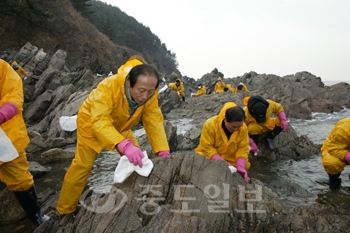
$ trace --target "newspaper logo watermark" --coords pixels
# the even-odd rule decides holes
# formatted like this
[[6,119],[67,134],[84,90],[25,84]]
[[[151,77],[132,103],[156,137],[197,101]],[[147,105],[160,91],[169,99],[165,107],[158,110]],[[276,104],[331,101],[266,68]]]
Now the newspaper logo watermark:
[[[166,198],[162,197],[162,192],[156,189],[163,187],[160,185],[138,185],[143,188],[145,189],[137,196],[141,196],[139,197],[135,197],[136,200],[143,201],[143,202],[140,207],[140,212],[144,214],[145,215],[154,215],[160,211],[158,202],[160,201],[164,201],[165,199]],[[151,197],[146,197],[149,196]]]
[[[110,190],[108,194],[101,192],[96,191],[93,189],[88,189],[84,191],[80,198],[79,203],[85,208],[89,211],[97,213],[114,213],[121,209],[124,206],[128,199],[128,196],[121,190],[113,186],[107,186],[102,189],[107,190],[105,189]],[[103,198],[103,197],[107,195],[107,197]],[[115,202],[118,201],[118,203]]]
[[[114,213],[121,209],[126,204],[128,197],[123,191],[113,186],[105,186],[104,190],[109,189],[109,193],[98,192],[92,189],[87,189],[81,196],[79,201],[81,205],[89,211],[97,213]],[[201,191],[208,199],[207,211],[210,213],[227,213],[231,212],[230,205],[230,196],[231,198],[230,184],[222,183],[221,185],[209,184]],[[143,190],[134,199],[142,202],[139,208],[140,212],[146,215],[154,215],[158,213],[160,209],[160,203],[165,201],[165,197],[163,195],[161,185],[139,185]],[[174,195],[173,200],[181,203],[181,207],[177,209],[172,209],[169,211],[176,213],[200,213],[201,210],[193,207],[197,204],[198,205],[196,196],[189,196],[189,193],[195,193],[188,190],[193,189],[199,189],[190,183],[185,185],[174,185]],[[253,202],[258,202],[262,201],[262,185],[255,185],[255,190],[246,190],[246,187],[242,185],[238,185],[238,202],[247,202],[246,209],[236,209],[236,213],[266,213],[266,210],[254,210]]]
[[[246,190],[246,187],[241,185],[238,185],[239,189],[239,201],[243,202],[247,202],[247,209],[245,210],[236,210],[237,213],[266,213],[266,210],[254,210],[253,204],[250,202],[258,202],[262,201],[262,186],[260,185],[255,185],[256,190]],[[254,198],[247,199],[246,197],[246,193],[249,196],[253,196]]]

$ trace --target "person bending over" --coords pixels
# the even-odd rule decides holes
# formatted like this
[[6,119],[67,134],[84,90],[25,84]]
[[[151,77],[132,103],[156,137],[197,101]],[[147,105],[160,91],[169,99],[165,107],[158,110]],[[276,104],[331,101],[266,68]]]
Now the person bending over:
[[227,102],[222,109],[219,114],[206,120],[203,126],[199,144],[197,148],[195,148],[195,152],[208,158],[215,161],[220,160],[224,160],[237,169],[237,172],[241,174],[245,182],[248,182],[248,175],[247,171],[250,167],[250,163],[248,160],[249,149],[248,130],[246,125],[244,124],[245,114],[243,109],[232,102]]
[[[24,99],[23,94],[22,81],[20,77],[6,61],[0,59],[0,126],[3,131],[10,140],[18,154],[18,157],[8,161],[3,161],[0,155],[0,181],[6,184],[8,190],[12,191],[20,204],[32,222],[37,226],[50,219],[47,215],[42,215],[37,199],[37,195],[32,174],[29,171],[29,165],[27,161],[26,153],[25,149],[30,141],[22,114],[23,110],[23,105]],[[1,154],[5,155],[5,148],[0,148]]]
[[350,118],[344,118],[346,119],[339,120],[325,140],[321,148],[322,162],[324,169],[329,177],[329,189],[336,189],[340,187],[341,181],[339,177],[345,166],[350,164]]
[[[247,125],[249,133],[249,143],[251,150],[255,155],[259,154],[258,144],[259,142],[259,135],[267,133],[262,139],[262,141],[267,147],[270,151],[274,151],[274,147],[272,145],[273,140],[282,130],[287,131],[288,129],[288,124],[286,119],[286,115],[282,106],[282,105],[274,101],[267,99],[267,100],[260,96],[254,96],[250,97],[245,97],[244,102],[245,106],[244,108],[246,117],[245,120],[245,124]],[[278,117],[270,117],[273,113]]]
[[83,191],[91,170],[97,153],[100,153],[103,148],[112,151],[117,150],[121,155],[125,155],[132,164],[142,167],[142,159],[144,156],[132,131],[133,127],[138,124],[141,120],[153,150],[159,157],[170,156],[169,147],[165,133],[163,116],[158,104],[158,96],[159,74],[155,67],[145,64],[143,57],[132,57],[122,66],[121,66],[116,74],[105,79],[93,90],[82,104],[77,115],[77,140],[75,156],[65,176],[58,202],[57,207],[58,212],[62,215],[70,214],[75,212],[79,198]]

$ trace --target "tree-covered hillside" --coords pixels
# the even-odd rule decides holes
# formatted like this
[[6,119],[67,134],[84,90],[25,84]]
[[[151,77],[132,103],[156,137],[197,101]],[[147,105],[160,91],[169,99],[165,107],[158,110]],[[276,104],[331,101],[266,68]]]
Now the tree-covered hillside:
[[[153,63],[158,64],[168,71],[173,71],[178,68],[178,63],[176,59],[176,54],[167,49],[166,44],[161,42],[160,38],[157,35],[153,34],[150,28],[145,26],[134,18],[125,13],[118,8],[97,0],[90,1],[82,0],[71,0],[74,7],[86,18],[99,29],[98,30],[106,35],[110,40],[119,45],[128,47],[145,55],[147,60],[151,57],[153,57]],[[129,56],[130,54],[125,55]]]
[[70,71],[77,71],[88,67],[95,73],[104,73],[115,72],[131,55],[140,54],[150,63],[156,65],[161,73],[165,75],[174,72],[181,75],[177,68],[176,54],[171,52],[150,29],[117,8],[99,1],[75,0],[47,0],[43,1],[37,0],[0,0],[0,57],[4,59],[14,52],[19,50],[28,42],[48,53],[54,53],[60,49],[67,52],[66,64]]

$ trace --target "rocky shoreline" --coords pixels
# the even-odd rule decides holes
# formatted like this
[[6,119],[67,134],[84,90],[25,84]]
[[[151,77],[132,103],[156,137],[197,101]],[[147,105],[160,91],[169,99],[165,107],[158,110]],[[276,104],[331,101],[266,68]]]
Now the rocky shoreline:
[[[172,154],[172,158],[152,158],[155,166],[150,176],[146,178],[133,174],[123,184],[115,185],[108,194],[99,196],[87,191],[75,218],[60,219],[55,208],[58,196],[57,192],[49,190],[41,196],[42,211],[52,217],[54,221],[45,223],[35,230],[29,221],[23,220],[25,216],[19,205],[15,207],[13,194],[5,188],[1,191],[0,229],[8,230],[3,232],[58,232],[192,232],[341,232],[349,226],[348,216],[334,211],[330,205],[316,203],[297,207],[289,205],[285,200],[280,200],[272,190],[259,180],[252,178],[247,186],[239,175],[229,173],[224,164],[210,161],[201,156],[194,154],[193,150],[198,144],[202,126],[206,119],[217,114],[226,102],[232,101],[243,107],[243,98],[247,95],[259,95],[280,102],[283,106],[288,117],[304,119],[309,119],[312,112],[332,113],[350,105],[350,86],[346,83],[340,83],[329,87],[324,85],[320,78],[305,71],[282,77],[274,75],[258,74],[252,71],[238,77],[224,77],[225,83],[234,86],[241,82],[248,86],[249,92],[235,94],[228,92],[217,94],[212,94],[219,72],[215,69],[198,80],[187,77],[182,77],[185,86],[186,102],[180,101],[176,93],[168,90],[159,95],[159,103],[165,118],[165,127]],[[66,51],[59,50],[52,56],[28,43],[18,52],[14,53],[2,53],[1,57],[7,61],[15,60],[29,72],[31,76],[23,82],[25,97],[24,115],[31,141],[26,150],[33,174],[42,175],[51,171],[39,165],[53,166],[63,160],[74,156],[74,151],[66,151],[62,149],[68,145],[75,145],[76,133],[61,130],[59,123],[59,116],[72,116],[76,114],[80,105],[90,92],[106,75],[95,75],[88,69],[71,73],[65,65]],[[288,132],[280,134],[273,142],[277,152],[272,154],[263,147],[259,159],[266,159],[270,164],[277,160],[302,160],[319,153],[320,145],[316,145],[305,135],[299,137],[292,127]],[[184,135],[177,133],[177,126],[170,124],[171,119],[194,118],[193,125]],[[190,93],[195,92],[198,83],[207,86],[207,95],[191,98]],[[152,155],[151,149],[146,136],[142,135],[138,139],[142,148]],[[173,82],[179,76],[174,73],[169,75],[162,74],[167,82]],[[156,191],[150,189],[145,193],[141,186],[156,187]]]

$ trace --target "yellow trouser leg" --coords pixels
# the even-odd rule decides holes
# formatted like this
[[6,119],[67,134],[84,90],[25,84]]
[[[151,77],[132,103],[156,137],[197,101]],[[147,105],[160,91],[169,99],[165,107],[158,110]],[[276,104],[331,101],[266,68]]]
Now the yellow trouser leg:
[[27,153],[23,150],[23,151],[19,152],[19,157],[11,161],[4,163],[0,163],[0,181],[6,184],[8,190],[15,191],[23,191],[27,190],[31,187],[33,186],[34,182],[32,174],[29,171],[29,165],[27,161],[26,154]]
[[328,153],[328,151],[323,151],[321,155],[322,155],[322,163],[327,174],[333,175],[341,173],[346,165],[345,161],[338,158]]
[[61,215],[66,214],[73,213],[76,209],[79,199],[83,191],[90,173],[96,156],[96,152],[85,144],[78,141],[76,149],[75,157],[72,162],[64,178],[64,180],[60,194],[57,206],[56,208]]

